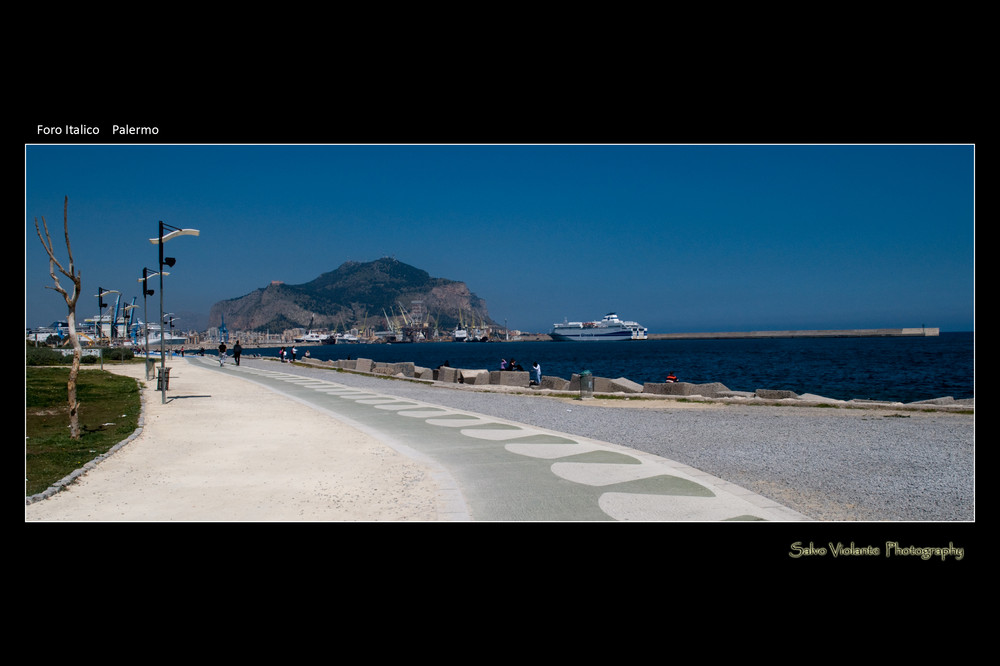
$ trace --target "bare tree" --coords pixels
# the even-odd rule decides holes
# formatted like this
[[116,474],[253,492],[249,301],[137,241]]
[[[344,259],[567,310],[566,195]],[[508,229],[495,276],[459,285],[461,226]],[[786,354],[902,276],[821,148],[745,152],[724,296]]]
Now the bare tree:
[[[81,363],[82,350],[76,330],[75,317],[76,304],[81,292],[81,275],[74,265],[68,230],[68,195],[64,202],[64,232],[69,261],[68,269],[63,266],[56,257],[53,243],[44,216],[42,218],[42,226],[45,232],[44,239],[36,217],[35,220],[36,232],[49,257],[49,272],[54,282],[55,287],[47,287],[62,294],[68,307],[67,324],[71,343],[73,347],[73,359],[68,382],[68,399],[70,422],[70,437],[75,440],[80,438],[79,414],[79,403],[76,396],[76,385]],[[60,283],[55,268],[73,282],[72,293],[68,293]]]

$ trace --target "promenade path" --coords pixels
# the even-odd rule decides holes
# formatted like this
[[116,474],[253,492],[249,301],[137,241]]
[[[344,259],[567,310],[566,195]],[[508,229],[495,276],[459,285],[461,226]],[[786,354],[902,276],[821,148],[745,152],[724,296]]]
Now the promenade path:
[[[329,378],[297,374],[274,362],[219,363],[214,356],[173,359],[166,405],[151,381],[145,390],[148,415],[141,435],[63,491],[26,507],[27,520],[179,520],[596,521],[805,521],[809,518],[754,493],[680,463],[621,446],[339,383],[333,371]],[[119,366],[117,371],[142,375],[142,366]]]

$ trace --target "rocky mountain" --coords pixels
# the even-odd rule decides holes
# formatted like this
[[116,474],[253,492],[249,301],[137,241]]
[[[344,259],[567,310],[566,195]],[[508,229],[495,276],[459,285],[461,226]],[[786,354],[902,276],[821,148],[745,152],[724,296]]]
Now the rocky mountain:
[[410,316],[423,314],[423,319],[443,330],[451,330],[461,321],[467,324],[472,320],[493,324],[484,301],[471,292],[465,283],[431,276],[425,271],[387,257],[370,262],[346,262],[334,271],[325,273],[308,283],[297,285],[275,283],[241,297],[219,302],[212,306],[209,316],[209,326],[219,326],[224,315],[226,327],[232,330],[279,331],[291,328],[346,330],[353,328],[382,328],[386,325],[384,315],[399,316],[402,308]]

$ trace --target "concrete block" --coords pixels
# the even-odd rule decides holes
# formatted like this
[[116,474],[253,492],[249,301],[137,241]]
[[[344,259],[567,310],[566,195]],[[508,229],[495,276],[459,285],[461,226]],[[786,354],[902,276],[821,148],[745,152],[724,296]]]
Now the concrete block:
[[559,377],[551,376],[542,375],[540,388],[544,389],[561,390],[568,390],[570,383],[568,380]]
[[716,382],[697,384],[685,382],[676,382],[674,383],[644,383],[642,392],[646,393],[662,395],[688,396],[695,395],[706,397],[716,397],[730,390],[723,384]]
[[800,397],[796,393],[786,390],[757,389],[755,392],[756,397],[764,399],[775,399],[796,398]]
[[483,369],[461,369],[459,371],[461,383],[473,385],[485,385],[490,383],[490,371]]
[[415,364],[411,362],[396,362],[394,363],[375,363],[372,372],[376,374],[384,374],[394,376],[401,375],[405,377],[413,377]]
[[427,379],[431,380],[435,379],[433,370],[429,368],[418,366],[414,366],[414,377],[421,379]]
[[446,383],[457,383],[458,379],[458,369],[455,368],[442,366],[437,371],[437,380]]
[[755,394],[753,392],[743,391],[733,391],[720,391],[716,393],[714,397],[723,397],[746,398],[753,398]]
[[643,386],[643,392],[646,393],[660,395],[686,396],[694,394],[693,387],[695,385],[685,382],[663,383],[654,383],[646,382]]
[[528,371],[489,371],[489,383],[494,385],[511,386],[528,387],[530,380]]
[[922,404],[939,405],[948,405],[961,404],[950,396],[949,396],[917,401],[910,403],[916,405]]
[[695,394],[707,397],[717,397],[723,394],[730,393],[728,387],[718,382],[696,384],[694,390]]
[[643,385],[623,377],[612,380],[610,380],[611,392],[641,393],[643,389]]
[[363,372],[371,373],[374,366],[374,361],[370,359],[359,358],[355,360],[355,370]]

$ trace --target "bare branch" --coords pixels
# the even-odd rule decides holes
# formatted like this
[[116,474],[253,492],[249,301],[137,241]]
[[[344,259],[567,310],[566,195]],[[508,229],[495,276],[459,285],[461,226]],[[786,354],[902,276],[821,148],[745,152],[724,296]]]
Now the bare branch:
[[65,196],[64,201],[64,233],[68,256],[69,262],[69,275],[72,279],[75,272],[74,263],[68,229],[68,196]]
[[[68,230],[68,195],[64,201],[64,233],[69,259],[69,271],[65,268],[56,256],[52,239],[44,216],[42,216],[42,227],[46,233],[44,239],[38,223],[38,218],[35,218],[36,233],[49,257],[49,273],[53,280],[55,286],[50,288],[62,294],[68,305],[74,304],[79,296],[80,274],[75,270]],[[72,297],[61,285],[53,267],[58,267],[59,271],[73,282],[76,288]]]
[[68,295],[65,290],[61,287],[58,277],[55,272],[54,266],[59,266],[59,271],[66,275],[66,272],[55,256],[50,235],[47,226],[46,220],[43,215],[42,220],[42,225],[45,230],[45,237],[43,240],[37,217],[35,220],[36,232],[41,242],[49,257],[49,273],[56,286],[47,286],[46,288],[52,289],[58,292],[68,299]]

